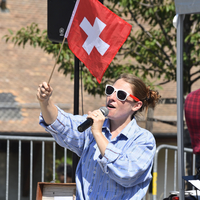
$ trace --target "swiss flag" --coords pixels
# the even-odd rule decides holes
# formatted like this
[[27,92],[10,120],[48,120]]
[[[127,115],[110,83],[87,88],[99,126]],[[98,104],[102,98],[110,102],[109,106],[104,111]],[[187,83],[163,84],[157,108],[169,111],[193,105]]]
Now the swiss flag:
[[67,39],[69,47],[78,59],[83,62],[90,72],[97,80],[100,84],[104,73],[114,57],[127,38],[130,33],[132,26],[128,23],[112,12],[106,7],[97,0],[77,0],[67,29],[65,35]]

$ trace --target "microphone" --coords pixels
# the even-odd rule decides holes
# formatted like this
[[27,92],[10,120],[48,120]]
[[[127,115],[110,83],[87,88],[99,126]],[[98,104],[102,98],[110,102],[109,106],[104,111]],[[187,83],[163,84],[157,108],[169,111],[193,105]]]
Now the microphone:
[[[81,132],[85,131],[85,130],[91,126],[92,126],[93,122],[93,119],[92,118],[88,118],[87,120],[82,123],[82,124],[78,126],[78,131]],[[100,110],[105,117],[108,115],[109,111],[107,107],[101,107]]]

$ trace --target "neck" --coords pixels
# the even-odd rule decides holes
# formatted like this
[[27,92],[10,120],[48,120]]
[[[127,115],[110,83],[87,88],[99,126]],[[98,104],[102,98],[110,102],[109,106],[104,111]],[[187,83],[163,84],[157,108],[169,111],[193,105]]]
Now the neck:
[[115,138],[128,124],[131,120],[130,118],[125,119],[127,120],[122,121],[110,120],[110,128],[112,136],[111,140],[112,139]]

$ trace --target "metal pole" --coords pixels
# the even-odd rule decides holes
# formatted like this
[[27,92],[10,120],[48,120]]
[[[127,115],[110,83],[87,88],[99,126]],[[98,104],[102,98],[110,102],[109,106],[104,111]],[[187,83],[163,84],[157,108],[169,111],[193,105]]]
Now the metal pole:
[[180,200],[184,200],[184,182],[182,177],[184,176],[184,151],[183,132],[183,25],[184,15],[180,14],[182,15],[179,15],[177,23],[177,75],[176,73],[177,79],[177,134],[178,154],[178,183],[180,195]]
[[21,140],[19,140],[18,155],[18,200],[22,199],[21,198]]
[[29,200],[32,200],[32,196],[33,186],[33,141],[30,141],[30,189],[29,196]]
[[56,154],[56,142],[53,142],[53,181],[52,179],[53,183],[56,179],[55,176],[55,168]]
[[167,184],[167,175],[168,161],[168,149],[165,149],[165,161],[164,176],[164,198],[168,196],[166,196]]
[[46,142],[42,141],[42,169],[41,174],[42,178],[41,176],[41,181],[44,182],[44,171],[45,157],[45,143]]
[[7,154],[6,165],[6,170],[7,168],[6,173],[6,200],[8,200],[9,194],[9,171],[10,167],[9,169],[10,164],[9,166],[10,162],[9,163],[10,159],[10,140],[7,140],[7,152],[6,156]]
[[[75,60],[74,77],[74,115],[80,114],[79,113],[79,60],[75,55]],[[74,152],[73,154],[72,171],[72,182],[75,182],[75,173],[76,169],[79,159],[79,158]]]
[[68,173],[67,168],[67,150],[68,149],[64,148],[64,183],[67,183],[67,171]]

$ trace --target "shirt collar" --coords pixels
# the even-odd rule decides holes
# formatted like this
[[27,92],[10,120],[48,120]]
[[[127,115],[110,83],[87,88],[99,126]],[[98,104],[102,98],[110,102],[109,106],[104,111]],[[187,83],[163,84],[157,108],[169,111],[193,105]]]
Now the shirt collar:
[[135,119],[134,117],[122,131],[121,134],[122,134],[128,138],[128,139],[132,137],[133,137],[133,132],[134,134],[137,124]]
[[[133,132],[135,131],[137,124],[136,120],[135,119],[134,117],[128,124],[121,132],[119,135],[121,134],[125,136],[125,137],[129,139],[130,138],[133,136]],[[107,117],[105,120],[102,128],[105,128],[109,129],[110,132],[110,121]]]

